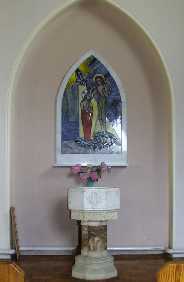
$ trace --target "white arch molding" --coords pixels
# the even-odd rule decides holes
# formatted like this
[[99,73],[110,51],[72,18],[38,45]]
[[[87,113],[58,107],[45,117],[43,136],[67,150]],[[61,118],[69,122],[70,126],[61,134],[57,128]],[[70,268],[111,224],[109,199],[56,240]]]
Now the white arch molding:
[[[75,0],[70,3],[51,13],[33,32],[30,36],[28,40],[23,47],[21,51],[14,64],[12,72],[10,85],[8,93],[8,105],[5,105],[4,122],[1,133],[4,138],[4,142],[1,146],[0,151],[4,170],[2,169],[0,177],[3,185],[2,192],[4,204],[0,216],[1,229],[0,244],[0,255],[5,257],[10,251],[8,242],[7,238],[9,238],[9,218],[10,196],[10,185],[9,181],[10,177],[10,171],[9,167],[10,157],[9,149],[10,145],[11,117],[11,101],[15,86],[18,71],[26,53],[34,39],[42,30],[48,24],[61,13],[73,5],[84,1],[80,0]],[[175,152],[174,147],[175,143],[174,128],[175,121],[174,106],[174,99],[172,85],[170,77],[166,65],[162,56],[159,50],[153,40],[143,26],[139,23],[131,16],[125,11],[124,11],[112,1],[105,0],[102,5],[108,5],[110,10],[112,8],[117,10],[118,13],[121,13],[122,17],[127,17],[139,32],[143,38],[144,42],[147,46],[147,48],[153,48],[159,60],[159,64],[164,74],[165,82],[169,90],[168,94],[171,101],[171,152],[170,175],[171,180],[170,195],[170,241],[169,248],[172,248],[175,240],[174,236],[173,208],[174,180],[175,172],[174,174],[175,162]]]

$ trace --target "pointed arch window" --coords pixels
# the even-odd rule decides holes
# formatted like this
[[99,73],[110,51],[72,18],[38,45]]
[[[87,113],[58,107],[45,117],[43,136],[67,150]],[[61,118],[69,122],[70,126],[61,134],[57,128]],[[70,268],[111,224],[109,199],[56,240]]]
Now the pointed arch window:
[[89,51],[84,55],[70,68],[61,84],[57,97],[56,116],[56,166],[69,166],[78,163],[84,165],[86,164],[99,165],[101,161],[113,166],[127,166],[127,112],[126,97],[120,80],[117,75],[109,65],[95,51]]

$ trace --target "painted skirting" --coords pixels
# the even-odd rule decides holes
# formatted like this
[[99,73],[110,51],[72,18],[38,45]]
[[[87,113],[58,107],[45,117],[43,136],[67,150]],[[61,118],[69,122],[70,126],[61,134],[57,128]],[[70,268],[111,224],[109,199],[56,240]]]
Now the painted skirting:
[[7,255],[3,254],[5,255],[1,254],[3,255],[0,254],[0,260],[10,260],[11,259],[11,255]]
[[15,253],[15,251],[11,249],[0,249],[0,261],[2,259],[3,260],[7,260],[11,259],[11,255]]
[[184,258],[184,249],[168,249],[166,250],[169,255],[173,258]]
[[165,249],[162,247],[111,247],[107,250],[113,255],[122,255],[120,254],[129,255],[138,255],[155,254],[161,254],[165,253]]
[[49,247],[51,246],[43,247],[34,247],[30,246],[32,247],[21,247],[20,249],[21,255],[70,255],[74,254],[75,250],[75,247]]
[[[73,255],[75,252],[75,247],[21,247],[20,250],[22,255]],[[125,247],[127,248],[121,247],[109,247],[108,250],[112,255],[118,255],[125,254],[129,255],[134,254],[161,254],[165,253],[165,249],[162,247]]]
[[[170,255],[173,258],[184,258],[184,249],[166,249],[163,247],[109,247],[108,250],[112,255],[149,255],[166,254]],[[55,246],[57,247],[47,246],[43,247],[39,246],[38,247],[30,246],[28,247],[24,246],[20,248],[21,255],[73,255],[75,252],[76,247],[63,247]],[[15,253],[15,251],[11,249],[0,249],[0,259],[10,259],[11,255]]]

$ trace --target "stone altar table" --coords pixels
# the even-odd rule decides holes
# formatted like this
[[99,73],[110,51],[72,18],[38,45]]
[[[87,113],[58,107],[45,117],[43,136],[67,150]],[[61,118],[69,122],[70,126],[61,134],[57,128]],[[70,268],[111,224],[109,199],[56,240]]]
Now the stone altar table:
[[120,208],[120,192],[119,188],[95,187],[80,187],[68,189],[68,207],[71,211],[71,219],[81,221],[81,254],[75,257],[75,263],[72,269],[72,276],[76,278],[89,280],[106,279],[118,276],[117,275],[117,271],[114,265],[114,259],[107,251],[107,221],[117,219],[118,215],[118,211]]

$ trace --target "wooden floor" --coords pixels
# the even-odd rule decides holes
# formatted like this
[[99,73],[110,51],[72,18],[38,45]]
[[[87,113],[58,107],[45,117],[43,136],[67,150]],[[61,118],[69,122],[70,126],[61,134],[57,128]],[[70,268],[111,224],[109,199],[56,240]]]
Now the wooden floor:
[[[83,281],[71,277],[71,272],[73,261],[73,256],[23,256],[20,261],[19,264],[25,272],[26,278],[26,282],[60,282],[79,281]],[[160,270],[159,269],[169,260],[165,257],[160,255],[149,256],[151,255],[137,256],[133,255],[129,256],[115,256],[115,264],[118,270],[119,276],[116,278],[102,281],[114,281],[114,282],[118,281],[127,282],[155,282],[156,273]]]

